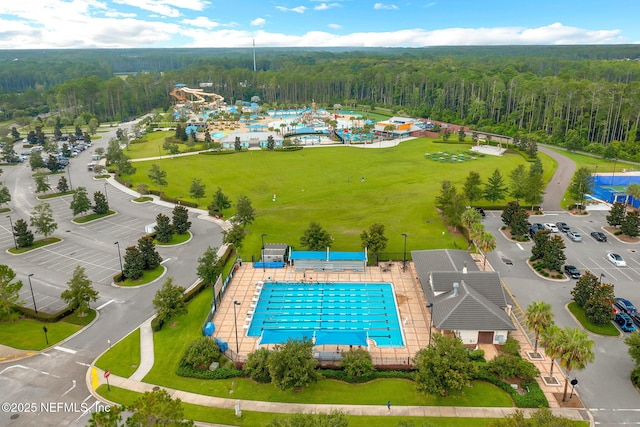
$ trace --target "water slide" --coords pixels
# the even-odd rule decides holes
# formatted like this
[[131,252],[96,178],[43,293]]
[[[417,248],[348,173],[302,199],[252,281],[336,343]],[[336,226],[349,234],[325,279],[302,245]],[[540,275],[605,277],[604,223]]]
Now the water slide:
[[207,97],[211,98],[211,102],[220,103],[225,99],[219,95],[214,93],[206,92],[201,89],[195,89],[184,86],[175,86],[170,95],[177,99],[179,102],[183,103],[189,101],[200,103],[205,102],[205,98]]

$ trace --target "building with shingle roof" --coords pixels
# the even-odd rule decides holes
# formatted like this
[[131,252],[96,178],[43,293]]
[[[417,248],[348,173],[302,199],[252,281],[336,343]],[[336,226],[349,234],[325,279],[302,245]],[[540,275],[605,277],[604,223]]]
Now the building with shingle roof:
[[503,344],[506,340],[509,331],[515,329],[510,317],[510,306],[498,273],[479,271],[474,261],[466,251],[444,250],[412,251],[412,258],[427,302],[433,304],[430,308],[432,316],[433,327],[443,332],[449,332],[461,339],[467,345],[484,344]]

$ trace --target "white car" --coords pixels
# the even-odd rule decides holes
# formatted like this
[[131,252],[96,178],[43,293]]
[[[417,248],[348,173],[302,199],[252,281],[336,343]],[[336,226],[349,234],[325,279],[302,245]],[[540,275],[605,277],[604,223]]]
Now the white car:
[[545,223],[544,225],[545,229],[549,230],[552,233],[558,233],[558,228],[555,224],[551,223]]
[[624,259],[618,254],[614,253],[608,253],[607,255],[607,259],[613,264],[618,267],[625,267],[626,263]]
[[569,230],[567,233],[568,238],[575,242],[581,242],[582,240],[582,236],[577,232]]

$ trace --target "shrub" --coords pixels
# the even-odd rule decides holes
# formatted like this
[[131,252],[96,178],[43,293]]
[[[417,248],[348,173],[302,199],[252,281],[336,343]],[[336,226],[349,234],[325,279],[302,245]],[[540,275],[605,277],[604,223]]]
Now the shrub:
[[268,363],[268,359],[271,353],[271,351],[265,348],[261,348],[249,354],[246,362],[244,366],[244,370],[247,375],[256,382],[267,383],[271,382],[271,377],[269,373]]
[[631,372],[631,376],[630,377],[632,382],[636,387],[640,387],[640,366],[638,366]]
[[469,356],[471,360],[476,361],[482,361],[486,360],[484,358],[485,354],[484,350],[478,349],[479,350],[474,350],[469,353]]
[[488,371],[503,379],[516,377],[523,379],[531,379],[536,377],[539,373],[538,369],[530,362],[514,355],[497,355],[494,359],[487,363],[486,368]]
[[342,352],[342,359],[340,365],[348,376],[352,378],[367,377],[371,376],[375,369],[372,362],[372,358],[369,352],[363,349],[352,349],[347,352]]
[[520,344],[518,340],[512,338],[508,338],[502,348],[502,350],[506,353],[511,355],[518,356],[520,355],[520,348],[521,350]]
[[212,362],[220,360],[220,350],[217,344],[211,339],[207,337],[200,337],[189,345],[183,357],[185,364],[193,368],[206,371]]
[[511,385],[503,381],[495,375],[489,372],[484,365],[479,367],[474,379],[488,382],[498,387],[504,391],[510,394],[516,406],[522,408],[533,408],[548,407],[549,405],[547,400],[539,386],[535,380],[522,381],[523,390],[527,392],[522,395],[512,388]]
[[176,374],[183,377],[188,377],[202,379],[224,379],[238,377],[242,377],[243,373],[241,370],[224,368],[219,368],[214,371],[196,369],[186,364],[183,359],[180,363],[178,369],[176,370]]

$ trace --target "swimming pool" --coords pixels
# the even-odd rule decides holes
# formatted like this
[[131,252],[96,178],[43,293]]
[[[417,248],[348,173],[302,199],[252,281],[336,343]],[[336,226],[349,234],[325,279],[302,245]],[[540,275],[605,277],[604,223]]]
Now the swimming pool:
[[[255,337],[276,333],[286,341],[286,337],[301,333],[310,338],[316,339],[318,333],[332,332],[348,334],[353,333],[363,333],[379,347],[404,347],[404,339],[392,283],[333,283],[267,282],[258,286],[247,335]],[[351,344],[346,337],[344,343]]]

